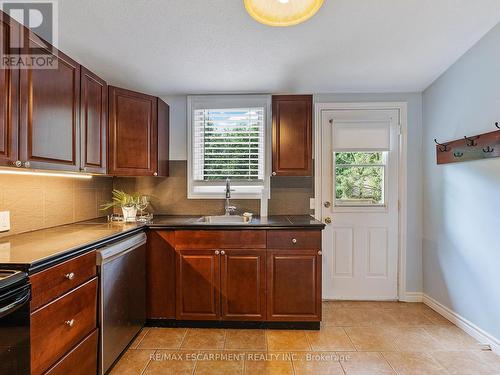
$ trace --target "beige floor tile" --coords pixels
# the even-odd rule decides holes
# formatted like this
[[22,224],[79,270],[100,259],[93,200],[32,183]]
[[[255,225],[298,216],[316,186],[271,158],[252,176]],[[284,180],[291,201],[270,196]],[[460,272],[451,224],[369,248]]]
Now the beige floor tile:
[[476,340],[460,329],[455,326],[437,326],[425,327],[425,329],[435,340],[439,342],[441,350],[453,351],[458,350],[480,350],[480,347]]
[[292,362],[295,375],[343,375],[344,373],[340,363],[341,356],[334,352],[310,352],[306,353],[302,352],[293,353],[294,356]]
[[310,331],[306,333],[307,338],[310,344],[313,351],[351,351],[355,350],[355,349],[351,341],[342,327],[326,327],[318,331]]
[[439,350],[443,348],[442,344],[435,339],[422,327],[393,327],[387,328],[387,332],[396,345],[396,351],[409,351],[422,352]]
[[266,350],[267,346],[265,332],[264,330],[254,330],[249,329],[245,330],[226,330],[226,338],[225,342],[224,349],[231,350],[255,350],[259,351]]
[[138,345],[137,348],[140,349],[178,349],[180,346],[186,334],[186,328],[150,328]]
[[424,311],[416,310],[412,308],[401,308],[397,310],[390,310],[390,314],[396,326],[421,326],[434,325],[433,321],[428,318],[425,314]]
[[149,328],[143,328],[137,335],[132,343],[129,348],[130,349],[137,349],[139,344],[148,332],[149,330]]
[[391,335],[386,327],[346,327],[345,330],[355,347],[359,351],[397,351],[398,348],[393,336]]
[[300,331],[290,330],[286,331],[276,330],[270,330],[266,331],[267,345],[269,351],[307,351],[311,350],[306,335],[306,331]]
[[223,349],[224,345],[226,331],[222,329],[188,329],[186,336],[182,343],[181,348],[191,350],[219,350]]
[[328,309],[323,311],[322,324],[326,326],[336,326],[340,327],[359,326],[363,323],[363,310],[361,309],[346,308],[340,307],[342,308]]
[[243,374],[244,368],[244,361],[242,360],[240,361],[223,360],[219,361],[197,361],[194,374],[199,375],[232,375]]
[[129,350],[122,356],[120,360],[113,368],[109,375],[137,375],[142,373],[150,361],[151,356],[155,353],[155,350]]
[[193,374],[196,361],[191,359],[187,359],[184,352],[178,351],[168,351],[158,350],[152,358],[143,375],[184,375]]
[[400,375],[435,375],[446,374],[446,370],[432,357],[430,353],[408,352],[385,352],[387,353],[382,353],[393,369]]
[[423,314],[435,324],[438,325],[453,325],[453,323],[451,322],[446,318],[435,311],[433,310],[426,310],[422,312],[424,313]]
[[468,351],[453,351],[449,352],[444,351],[440,352],[435,352],[431,355],[447,370],[449,374],[464,375],[493,375],[499,373],[498,368],[492,367],[490,363],[485,362],[481,357],[480,352]]
[[339,301],[342,307],[347,308],[377,308],[381,306],[381,302],[377,301]]
[[253,357],[248,357],[244,364],[244,374],[247,375],[293,375],[293,370],[292,361],[286,357],[283,353],[267,353],[268,355],[273,354],[277,356],[276,359],[264,360],[255,360],[259,358]]
[[343,361],[341,364],[344,370],[346,375],[376,375],[395,374],[395,373],[386,360],[380,353],[370,352],[364,353],[350,353],[350,360]]

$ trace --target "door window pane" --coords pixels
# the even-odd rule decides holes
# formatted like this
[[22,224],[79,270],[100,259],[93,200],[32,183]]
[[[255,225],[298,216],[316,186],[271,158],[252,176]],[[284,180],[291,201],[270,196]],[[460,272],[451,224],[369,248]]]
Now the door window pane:
[[339,152],[334,154],[335,162],[335,206],[380,206],[385,204],[385,193],[384,189],[386,160],[386,152]]

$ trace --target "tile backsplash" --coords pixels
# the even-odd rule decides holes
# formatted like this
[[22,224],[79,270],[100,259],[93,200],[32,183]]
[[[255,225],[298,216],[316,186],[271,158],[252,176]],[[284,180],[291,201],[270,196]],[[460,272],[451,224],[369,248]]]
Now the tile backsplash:
[[10,210],[11,231],[0,233],[0,237],[40,229],[96,218],[107,214],[99,210],[101,204],[111,199],[111,193],[114,179],[106,177],[97,177],[87,180],[59,177],[4,175],[0,177],[0,211]]

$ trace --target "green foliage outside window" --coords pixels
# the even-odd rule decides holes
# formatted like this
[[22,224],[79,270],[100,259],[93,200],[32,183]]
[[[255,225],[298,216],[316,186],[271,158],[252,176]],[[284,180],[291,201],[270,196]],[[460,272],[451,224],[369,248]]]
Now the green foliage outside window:
[[371,204],[383,204],[384,166],[383,153],[379,152],[370,153],[354,152],[341,152],[335,153],[336,173],[336,185],[335,198],[343,204],[347,204],[351,203],[356,204],[362,203]]

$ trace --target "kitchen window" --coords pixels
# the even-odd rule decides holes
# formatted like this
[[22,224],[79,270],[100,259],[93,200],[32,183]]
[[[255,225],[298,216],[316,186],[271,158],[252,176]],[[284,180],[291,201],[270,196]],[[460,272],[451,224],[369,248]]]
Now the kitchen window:
[[188,98],[188,127],[189,131],[188,164],[188,198],[210,198],[219,199],[223,197],[226,178],[230,178],[233,191],[233,197],[243,199],[251,199],[260,198],[263,191],[268,187],[269,181],[269,153],[268,120],[270,104],[270,97],[266,95],[232,95],[230,96],[192,96]]

